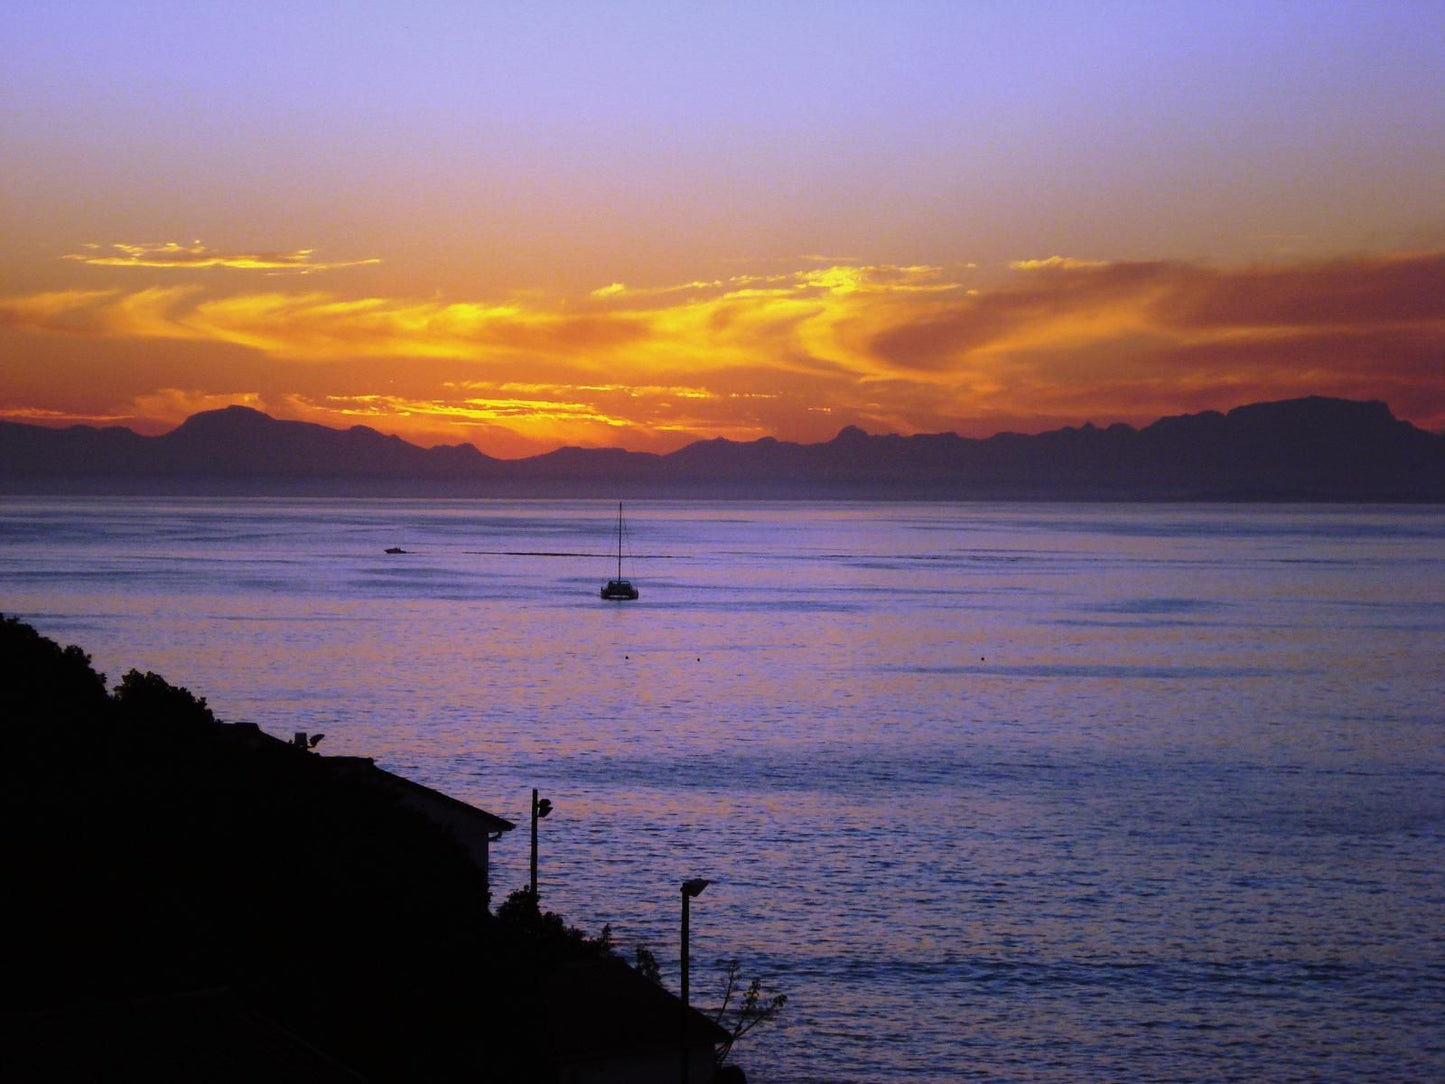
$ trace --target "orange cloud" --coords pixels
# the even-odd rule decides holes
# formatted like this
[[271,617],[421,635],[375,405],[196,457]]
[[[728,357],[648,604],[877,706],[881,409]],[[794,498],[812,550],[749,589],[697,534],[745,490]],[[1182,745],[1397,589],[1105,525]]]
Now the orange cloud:
[[95,291],[69,290],[50,292],[0,299],[0,327],[46,332],[81,334],[100,334],[104,330],[97,320],[95,311],[116,298],[120,291],[110,290]]
[[[565,443],[615,444],[661,450],[709,435],[821,440],[849,422],[876,431],[1035,429],[1087,420],[1146,422],[1162,414],[1314,393],[1385,399],[1404,417],[1434,428],[1445,424],[1445,252],[1222,269],[1179,263],[1101,263],[1060,258],[1016,263],[1016,273],[995,286],[969,288],[939,267],[835,265],[634,289],[617,282],[574,300],[440,301],[281,291],[210,296],[190,287],[120,291],[74,291],[0,299],[0,323],[16,332],[231,345],[270,360],[264,400],[315,420],[365,417],[382,429],[493,441],[519,454]],[[368,373],[374,386],[316,389],[349,381],[346,373]],[[177,410],[184,399],[152,402],[135,395],[150,410]],[[233,388],[202,388],[193,394],[226,398]]]
[[264,411],[270,409],[264,397],[254,392],[217,393],[173,388],[161,388],[153,392],[137,396],[133,402],[133,416],[166,422],[172,425],[178,424],[195,413],[233,406],[245,406]]
[[1189,286],[1170,299],[1170,320],[1191,327],[1317,329],[1323,332],[1337,328],[1438,323],[1445,315],[1445,253],[1357,258],[1300,266],[1266,267],[1214,274],[1193,274]]
[[1008,264],[1010,269],[1024,271],[1045,271],[1099,268],[1109,266],[1107,261],[1086,260],[1056,255],[1046,258],[1026,259],[1013,261]]
[[[287,415],[333,425],[364,423],[391,432],[409,434],[422,443],[469,441],[500,457],[515,457],[542,453],[563,445],[624,445],[639,450],[665,451],[696,438],[699,432],[745,440],[767,435],[760,427],[671,411],[652,416],[659,401],[652,399],[653,388],[641,393],[581,388],[541,388],[532,392],[500,386],[487,395],[479,388],[457,397],[421,399],[390,395],[328,396],[320,400],[292,396],[287,403]],[[628,409],[627,415],[609,410],[612,405]],[[668,438],[680,433],[682,440]]]
[[314,249],[301,249],[288,252],[226,253],[215,251],[196,241],[187,246],[172,242],[145,244],[113,243],[109,252],[94,244],[85,245],[86,252],[67,254],[63,258],[92,266],[161,269],[191,269],[218,268],[300,274],[381,263],[375,258],[347,261],[317,261]]
[[195,287],[171,287],[131,292],[66,292],[0,300],[0,320],[33,330],[139,338],[158,338],[227,343],[248,347],[277,358],[304,361],[340,361],[360,357],[420,357],[482,360],[517,354],[573,354],[598,345],[612,347],[639,335],[626,316],[577,315],[504,305],[397,300],[381,298],[345,299],[329,293],[265,293],[203,298]]
[[87,425],[100,426],[120,424],[131,420],[136,416],[131,412],[99,414],[87,412],[67,411],[41,407],[13,406],[0,408],[0,418],[23,423],[51,426]]

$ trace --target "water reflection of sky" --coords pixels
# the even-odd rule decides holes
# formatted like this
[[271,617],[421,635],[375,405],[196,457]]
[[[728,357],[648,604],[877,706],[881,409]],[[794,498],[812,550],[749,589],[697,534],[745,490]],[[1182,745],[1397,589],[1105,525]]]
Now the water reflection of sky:
[[[542,832],[543,901],[590,930],[610,921],[623,943],[646,942],[674,969],[677,882],[692,875],[715,881],[694,909],[695,989],[705,993],[713,959],[736,954],[791,995],[785,1022],[754,1040],[758,1079],[930,1080],[983,1071],[1009,1079],[1279,1078],[1281,1066],[1411,1078],[1440,1065],[1428,1006],[1442,1003],[1439,923],[1445,794],[1438,676],[1445,623],[1445,517],[1437,510],[657,504],[632,510],[627,571],[643,590],[638,604],[601,604],[616,506],[598,503],[263,502],[6,502],[0,506],[4,606],[60,640],[79,642],[114,679],[133,665],[194,688],[227,719],[252,719],[273,733],[326,732],[322,753],[364,755],[523,824],[533,785],[557,803]],[[524,830],[497,844],[494,873],[502,891],[526,880]]]

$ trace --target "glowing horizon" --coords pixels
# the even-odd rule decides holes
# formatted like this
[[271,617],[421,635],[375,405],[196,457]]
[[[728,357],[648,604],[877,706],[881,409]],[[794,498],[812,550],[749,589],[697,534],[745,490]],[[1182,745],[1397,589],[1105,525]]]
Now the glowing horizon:
[[572,444],[664,452],[707,437],[824,441],[849,424],[877,433],[1037,431],[1087,422],[1145,424],[1161,416],[1313,394],[1386,401],[1399,418],[1445,431],[1445,220],[1440,217],[1445,108],[1435,90],[1445,13],[1389,2],[1362,12],[1289,5],[1250,15],[1199,4],[1003,12],[920,1],[881,11],[804,3],[777,9],[486,9],[446,4],[420,11],[368,4],[343,28],[317,8],[261,4],[253,14],[32,10],[0,13],[0,34],[15,58],[0,91],[26,107],[1,118],[0,417],[48,425],[115,424],[161,433],[197,411],[235,403],[340,428],[361,422],[425,445],[466,442],[509,459]]

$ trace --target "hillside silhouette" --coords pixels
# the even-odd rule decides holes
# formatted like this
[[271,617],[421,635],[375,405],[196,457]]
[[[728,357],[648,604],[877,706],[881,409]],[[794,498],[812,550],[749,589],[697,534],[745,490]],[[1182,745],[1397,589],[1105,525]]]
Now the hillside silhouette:
[[1445,438],[1396,419],[1385,403],[1310,397],[1160,419],[1140,430],[1127,425],[1071,427],[1035,435],[1003,434],[980,440],[951,434],[873,436],[848,426],[829,442],[806,445],[765,438],[750,442],[702,440],[668,455],[570,447],[522,460],[495,460],[468,444],[425,449],[361,426],[343,430],[277,419],[245,407],[196,414],[170,433],[149,438],[121,428],[70,427],[64,430],[0,422],[0,492],[586,497],[590,496],[833,499],[1434,501],[1445,499]]
[[[304,747],[217,720],[203,700],[153,674],[127,673],[112,694],[79,647],[62,648],[14,618],[0,617],[0,667],[8,748],[0,773],[5,808],[4,859],[9,910],[0,969],[0,1042],[9,1079],[66,1079],[53,1060],[115,1080],[117,1048],[141,1046],[148,1070],[182,1054],[217,1071],[207,1057],[238,1063],[220,1079],[557,1080],[559,1054],[584,1043],[596,1055],[585,1013],[558,1014],[557,968],[589,976],[587,988],[644,1032],[650,1017],[623,1008],[634,1001],[665,1017],[664,1040],[676,1051],[677,1002],[615,957],[607,937],[592,938],[539,910],[526,890],[490,912],[484,878],[456,839],[378,788],[328,768],[327,760]],[[714,1041],[711,1021],[702,1020],[702,1042]]]

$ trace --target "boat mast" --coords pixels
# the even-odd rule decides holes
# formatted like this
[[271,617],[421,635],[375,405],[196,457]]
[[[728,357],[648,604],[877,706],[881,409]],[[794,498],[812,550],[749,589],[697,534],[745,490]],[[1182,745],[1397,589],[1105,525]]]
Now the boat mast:
[[617,577],[618,581],[622,578],[621,573],[622,537],[622,502],[619,501],[618,520],[618,526]]

